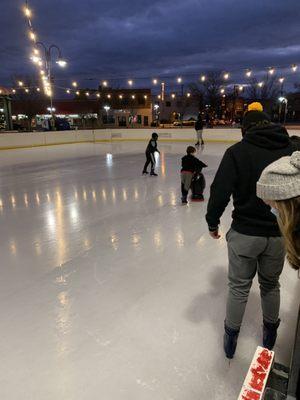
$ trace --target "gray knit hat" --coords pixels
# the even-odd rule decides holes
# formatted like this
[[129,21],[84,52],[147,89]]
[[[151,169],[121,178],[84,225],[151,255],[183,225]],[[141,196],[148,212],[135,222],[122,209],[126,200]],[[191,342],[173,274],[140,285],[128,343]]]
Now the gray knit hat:
[[265,168],[257,184],[257,197],[267,200],[284,200],[300,196],[300,151],[296,151],[290,156],[284,157],[276,161]]

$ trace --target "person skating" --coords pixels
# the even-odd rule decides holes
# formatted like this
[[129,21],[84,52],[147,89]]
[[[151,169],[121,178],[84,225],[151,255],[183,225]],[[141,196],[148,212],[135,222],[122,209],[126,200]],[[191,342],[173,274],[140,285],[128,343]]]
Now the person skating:
[[204,146],[203,135],[203,129],[204,125],[202,119],[201,114],[199,114],[197,119],[195,123],[195,127],[197,139],[197,141],[195,145],[196,146]]
[[147,167],[148,169],[149,164],[151,164],[151,170],[150,175],[153,176],[158,176],[155,172],[155,167],[156,163],[155,158],[155,152],[156,152],[160,153],[157,147],[158,134],[154,132],[147,146],[145,154],[146,154],[146,162],[143,169],[143,174],[148,174]]
[[232,196],[233,202],[232,225],[226,236],[227,241],[229,264],[228,276],[229,286],[226,311],[224,341],[224,350],[227,358],[233,358],[236,349],[237,341],[253,279],[257,272],[260,286],[262,308],[264,324],[276,331],[279,325],[280,289],[279,278],[283,268],[285,253],[283,241],[279,229],[276,218],[271,212],[270,207],[256,196],[256,183],[265,167],[283,156],[291,155],[294,147],[285,128],[278,124],[272,124],[268,115],[261,111],[250,111],[244,116],[242,132],[244,136],[242,141],[230,147],[225,153],[219,167],[212,185],[206,218],[211,236],[215,239],[220,239],[219,230],[220,219]]
[[187,198],[189,190],[191,186],[192,180],[195,173],[201,173],[203,168],[208,166],[195,157],[196,153],[196,148],[192,146],[188,146],[186,150],[187,154],[182,158],[181,179],[181,192],[182,196],[181,199],[183,204],[187,204],[188,202]]

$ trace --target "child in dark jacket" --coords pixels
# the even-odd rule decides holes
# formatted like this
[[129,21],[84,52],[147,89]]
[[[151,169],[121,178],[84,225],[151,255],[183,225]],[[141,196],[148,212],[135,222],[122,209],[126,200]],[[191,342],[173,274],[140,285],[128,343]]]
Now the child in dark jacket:
[[182,158],[181,178],[181,182],[182,204],[188,204],[187,198],[189,190],[191,187],[192,181],[195,174],[200,174],[203,168],[208,166],[195,157],[196,152],[196,148],[192,146],[188,146],[186,151],[187,155]]
[[151,170],[150,175],[153,176],[158,176],[155,172],[155,163],[156,165],[155,156],[155,152],[160,152],[157,148],[158,133],[152,133],[152,136],[150,141],[149,142],[145,152],[146,156],[146,162],[144,166],[143,173],[144,174],[148,174],[147,167],[148,169],[149,164],[151,164]]

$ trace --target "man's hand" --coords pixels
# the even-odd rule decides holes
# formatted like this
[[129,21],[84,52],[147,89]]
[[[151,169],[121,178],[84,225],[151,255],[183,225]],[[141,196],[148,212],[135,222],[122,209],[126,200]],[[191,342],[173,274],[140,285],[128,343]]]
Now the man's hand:
[[214,239],[220,239],[221,237],[221,235],[219,235],[219,231],[218,229],[214,231],[211,231],[209,232],[210,236]]

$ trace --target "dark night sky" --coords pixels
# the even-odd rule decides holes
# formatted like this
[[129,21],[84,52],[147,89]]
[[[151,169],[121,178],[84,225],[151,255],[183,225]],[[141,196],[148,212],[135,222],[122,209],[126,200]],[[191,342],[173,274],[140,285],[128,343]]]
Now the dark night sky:
[[[70,65],[65,72],[57,72],[60,78],[78,79],[81,83],[87,78],[97,78],[149,76],[185,74],[193,72],[199,73],[212,68],[228,70],[236,70],[240,68],[285,65],[300,62],[300,0],[114,0],[32,0],[28,3],[34,12],[33,23],[40,40],[50,44],[55,41],[61,48]],[[0,44],[0,85],[10,85],[12,75],[34,75],[36,70],[29,60],[30,48],[26,33],[26,25],[21,9],[23,3],[18,0],[0,0],[1,7],[0,20],[1,39]],[[297,73],[300,79],[300,67]]]

